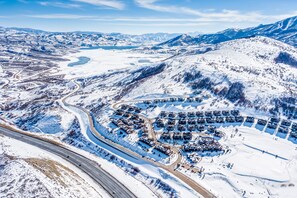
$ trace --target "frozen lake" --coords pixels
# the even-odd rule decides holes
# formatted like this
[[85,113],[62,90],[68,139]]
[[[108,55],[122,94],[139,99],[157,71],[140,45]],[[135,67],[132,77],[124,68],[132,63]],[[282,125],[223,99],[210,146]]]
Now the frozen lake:
[[121,50],[134,49],[140,47],[138,46],[93,46],[91,47],[84,47],[79,49],[84,50],[92,50],[97,49],[112,50]]
[[[139,46],[96,46],[92,47],[87,47],[81,48],[79,49],[83,51],[86,50],[94,50],[98,49],[109,50],[127,50],[136,48]],[[72,62],[68,64],[69,67],[73,67],[86,64],[92,59],[86,56],[82,56],[80,57],[76,57],[79,59],[76,61]]]
[[70,67],[74,67],[80,65],[82,65],[88,63],[91,59],[89,57],[81,56],[82,57],[78,57],[78,61],[72,62],[67,65]]
[[69,54],[63,58],[70,60],[60,63],[61,73],[66,75],[66,78],[88,77],[119,69],[125,69],[133,67],[138,67],[145,66],[153,64],[157,64],[161,61],[169,57],[169,54],[147,54],[137,51],[131,50],[131,46],[105,46],[107,49],[100,48],[96,49],[81,49],[80,52]]

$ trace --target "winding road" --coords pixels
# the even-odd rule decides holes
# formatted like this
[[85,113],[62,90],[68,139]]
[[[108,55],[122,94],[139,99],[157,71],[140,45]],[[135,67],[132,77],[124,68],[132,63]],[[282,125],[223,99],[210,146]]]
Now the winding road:
[[76,88],[69,94],[61,99],[62,105],[69,106],[71,106],[80,110],[84,112],[88,117],[88,122],[89,128],[94,136],[96,137],[96,139],[128,156],[141,161],[144,161],[155,166],[162,168],[162,169],[167,171],[185,183],[197,192],[197,193],[206,198],[210,198],[217,197],[205,188],[189,177],[178,171],[172,166],[176,166],[179,161],[181,161],[181,156],[178,150],[174,150],[174,152],[178,154],[178,159],[172,164],[174,165],[167,166],[163,164],[145,157],[144,157],[137,153],[123,146],[103,137],[98,131],[95,126],[93,118],[87,110],[81,107],[78,107],[70,104],[66,102],[67,98],[71,97],[72,96],[78,91],[79,91],[81,87],[80,84],[75,81],[75,79],[72,79],[72,83],[76,84]]
[[100,167],[98,163],[62,146],[62,145],[51,142],[47,140],[32,136],[24,133],[16,132],[6,128],[0,126],[0,134],[4,135],[11,138],[16,139],[52,153],[60,157],[74,165],[91,177],[94,181],[105,189],[107,193],[109,193],[111,197],[118,198],[132,198],[136,197],[130,190],[108,173]]

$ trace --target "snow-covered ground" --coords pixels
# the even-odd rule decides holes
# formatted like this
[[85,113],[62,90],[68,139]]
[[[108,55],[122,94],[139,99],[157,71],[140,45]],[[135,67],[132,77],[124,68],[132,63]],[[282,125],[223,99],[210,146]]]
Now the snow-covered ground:
[[297,192],[297,145],[291,142],[271,135],[253,128],[242,126],[237,127],[219,128],[226,133],[226,137],[220,141],[223,145],[227,146],[231,149],[231,153],[226,154],[214,157],[205,157],[196,165],[205,169],[202,176],[193,175],[188,170],[186,173],[197,181],[202,184],[220,197],[283,197],[294,198]]
[[[264,105],[270,106],[269,101],[273,98],[287,94],[288,85],[297,74],[296,69],[284,64],[276,64],[274,60],[282,50],[297,56],[296,50],[289,46],[270,39],[258,37],[254,38],[228,42],[217,46],[216,50],[203,54],[191,54],[167,60],[168,65],[162,73],[153,76],[140,84],[124,96],[123,100],[132,100],[136,98],[156,98],[169,97],[174,95],[181,96],[187,95],[193,92],[187,85],[176,80],[186,72],[191,71],[200,71],[205,76],[217,83],[216,87],[222,89],[231,82],[240,82],[245,85],[245,97],[251,101],[260,101]],[[269,196],[282,197],[286,195],[291,196],[296,190],[294,182],[294,169],[292,165],[296,159],[294,155],[295,145],[287,140],[281,139],[277,141],[268,133],[262,133],[254,128],[240,127],[236,138],[228,138],[220,141],[224,146],[228,146],[232,150],[231,154],[224,155],[211,159],[206,157],[196,166],[205,168],[205,174],[203,181],[198,175],[189,175],[216,194],[223,197],[236,197],[241,196],[254,197],[262,197]],[[229,109],[234,109],[234,104],[227,100],[218,98],[207,91],[203,94],[211,96],[205,98],[201,104],[191,106],[183,105],[175,106],[168,104],[159,106],[152,111],[148,113],[151,118],[155,117],[161,110],[172,111],[179,111]],[[82,99],[78,96],[70,97],[69,102],[73,104],[83,101],[85,105],[95,102],[97,98],[114,95],[117,90],[112,88],[103,92],[91,85],[85,88],[86,97]],[[107,51],[109,57],[114,57],[115,61],[105,60],[112,64],[116,63],[117,67],[111,67],[112,69],[131,68],[133,60],[127,57],[127,64],[121,64],[116,60],[122,60],[120,53],[124,52]],[[238,107],[246,115],[252,115],[262,118],[268,118],[269,112],[257,111],[253,108]],[[233,129],[227,126],[220,129],[229,136]],[[112,84],[112,79],[119,80],[113,76],[105,81],[107,85]],[[141,164],[140,169],[146,172],[151,170]],[[224,168],[229,164],[234,164],[232,169]],[[108,71],[98,69],[97,74]],[[279,156],[278,158],[266,153],[272,153]],[[265,142],[265,148],[261,146],[261,142]],[[264,154],[256,149],[265,150]],[[290,160],[281,160],[283,156]],[[85,53],[78,56],[87,56]],[[172,187],[177,185],[171,182]],[[90,62],[81,67],[86,67]],[[151,175],[156,174],[154,170]],[[273,161],[273,166],[269,165]],[[73,71],[77,70],[74,66]]]
[[[145,54],[131,50],[115,50],[95,49],[91,50],[81,50],[77,53],[71,54],[63,57],[70,60],[60,63],[61,73],[66,74],[66,78],[73,78],[94,76],[100,74],[116,69],[124,69],[130,67],[135,67],[142,66],[158,62],[168,57],[168,55],[156,54]],[[91,60],[84,64],[71,67],[68,66],[69,63],[76,62],[79,57],[87,57]]]
[[[113,150],[92,136],[86,114],[77,108],[64,106],[61,102],[61,98],[73,90],[74,84],[68,79],[81,78],[82,89],[66,102],[84,108],[91,111],[95,109],[97,121],[107,121],[108,111],[113,102],[118,102],[116,98],[123,100],[132,100],[136,98],[160,98],[164,97],[197,95],[194,91],[202,91],[210,97],[203,97],[202,103],[190,106],[184,104],[175,106],[171,104],[160,105],[147,113],[149,118],[153,118],[161,111],[184,111],[233,109],[234,107],[242,110],[244,115],[267,118],[270,114],[271,100],[275,98],[295,96],[297,71],[295,67],[282,63],[276,63],[276,59],[281,52],[285,52],[296,58],[297,52],[295,48],[271,39],[260,37],[256,37],[227,42],[214,46],[212,50],[203,54],[197,53],[192,49],[165,61],[166,65],[159,73],[154,73],[146,68],[142,70],[142,66],[154,66],[171,55],[153,50],[147,54],[136,50],[82,50],[77,53],[62,56],[70,60],[59,63],[59,74],[65,74],[66,81],[56,81],[65,76],[56,76],[48,79],[47,73],[39,77],[46,79],[41,86],[38,78],[20,85],[22,70],[13,70],[7,73],[13,81],[0,84],[17,85],[1,91],[0,103],[8,110],[3,111],[3,119],[13,122],[27,130],[49,134],[57,134],[53,137],[62,139],[71,133],[75,135],[79,134],[77,139],[72,140],[74,145],[86,151],[77,150],[99,162],[104,168],[134,192],[138,197],[170,196],[155,183],[160,182],[169,186],[169,192],[173,192],[174,196],[187,197],[199,196],[181,181],[161,169],[141,160],[132,159],[121,152]],[[296,145],[289,141],[259,131],[254,128],[241,126],[236,133],[235,128],[225,125],[220,130],[227,134],[226,138],[219,141],[225,146],[230,148],[232,152],[213,158],[205,157],[196,166],[205,168],[204,176],[187,174],[217,195],[223,197],[291,197],[297,192],[295,187],[297,181],[296,168]],[[215,95],[214,91],[228,90],[234,81],[244,85],[244,93],[245,99],[250,101],[249,105],[239,107],[224,98],[224,94],[220,96]],[[193,89],[190,84],[202,78],[209,78],[213,87],[207,91],[202,88]],[[35,111],[29,117],[26,102],[31,101],[38,102],[41,94],[46,91],[44,101],[40,102],[39,106],[34,106]],[[87,57],[91,60],[86,64],[70,67],[69,63],[76,62],[79,57]],[[23,166],[30,168],[28,164],[33,162],[24,160],[27,156],[16,156]],[[133,177],[128,170],[136,167],[141,171]],[[2,144],[10,144],[6,148],[21,144],[7,141],[4,137]],[[98,128],[102,134],[107,133],[101,126],[107,126],[101,122]],[[187,73],[194,74],[193,78],[186,82]],[[264,108],[256,110],[253,104],[261,104]],[[53,192],[59,188],[51,184]],[[58,82],[48,87],[47,82]],[[29,153],[29,158],[39,157]],[[75,119],[80,125],[72,125]],[[117,141],[127,146],[123,140]],[[195,76],[199,71],[202,77]],[[46,106],[44,102],[53,101]],[[60,189],[62,196],[66,191]],[[37,170],[30,169],[35,175]],[[14,161],[5,157],[5,161]],[[38,91],[35,87],[43,87]],[[37,77],[38,73],[31,72]]]
[[[190,73],[194,75],[199,73],[202,77],[196,77],[188,82],[198,82],[203,79],[208,78],[212,84],[212,89],[218,92],[225,88],[229,88],[231,83],[240,82],[244,87],[244,97],[254,105],[260,105],[263,109],[267,109],[271,107],[271,100],[282,97],[288,97],[293,96],[297,89],[295,82],[297,75],[297,71],[295,67],[290,65],[288,60],[288,64],[278,63],[275,61],[281,52],[287,53],[293,58],[297,59],[297,50],[293,47],[275,40],[263,37],[257,37],[230,41],[219,44],[212,50],[203,54],[195,54],[195,52],[186,53],[175,57],[166,61],[168,65],[166,69],[160,74],[153,77],[143,83],[128,94],[127,97],[133,98],[151,94],[164,94],[179,95],[188,94],[194,91],[189,89],[186,83],[182,83],[185,79],[185,74]],[[203,84],[202,87],[207,85]]]
[[11,138],[0,136],[0,197],[80,197],[109,197],[109,195],[88,176],[70,163],[46,151]]

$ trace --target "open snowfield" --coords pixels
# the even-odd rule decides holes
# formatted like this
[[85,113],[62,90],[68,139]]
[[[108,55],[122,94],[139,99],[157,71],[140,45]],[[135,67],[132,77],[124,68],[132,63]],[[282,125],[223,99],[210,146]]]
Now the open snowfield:
[[[71,54],[63,57],[70,60],[60,63],[61,73],[66,74],[66,78],[70,79],[71,78],[86,77],[93,76],[107,72],[116,69],[124,69],[132,66],[135,67],[142,66],[158,62],[168,57],[168,55],[152,54],[145,54],[141,53],[131,50],[112,50],[96,49],[91,50],[81,50],[77,53]],[[85,64],[69,67],[68,64],[75,62],[80,58],[78,57],[87,57],[91,59]]]
[[270,102],[273,98],[284,97],[290,97],[292,93],[296,93],[297,88],[294,83],[297,76],[297,72],[296,67],[281,63],[276,63],[275,59],[278,57],[279,53],[284,52],[289,54],[293,57],[297,58],[297,52],[296,48],[272,39],[261,37],[243,39],[225,42],[217,45],[215,49],[203,54],[195,54],[191,53],[175,57],[166,61],[168,65],[166,69],[160,74],[153,77],[143,83],[129,93],[128,97],[138,97],[145,94],[163,94],[165,93],[173,95],[190,94],[189,86],[185,86],[185,83],[181,83],[184,79],[186,73],[197,74],[199,71],[203,78],[208,78],[214,83],[214,89],[221,90],[225,87],[227,87],[232,83],[238,82],[244,85],[244,90],[245,98],[256,105],[261,104],[263,107],[270,108]]
[[58,157],[36,147],[27,144],[4,136],[0,136],[0,197],[110,197],[101,187],[94,183],[92,179],[73,165]]
[[[220,141],[223,145],[227,146],[231,149],[231,153],[216,157],[204,157],[197,166],[205,168],[204,176],[199,176],[188,174],[220,197],[238,197],[242,196],[247,197],[295,197],[297,190],[297,145],[291,142],[271,135],[253,128],[242,126],[239,127],[219,128],[227,134],[226,138]],[[236,128],[239,130],[236,133]]]

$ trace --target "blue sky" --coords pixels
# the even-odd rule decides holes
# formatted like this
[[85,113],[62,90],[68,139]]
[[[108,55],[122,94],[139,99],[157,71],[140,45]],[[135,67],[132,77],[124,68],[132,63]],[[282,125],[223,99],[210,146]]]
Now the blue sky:
[[227,28],[243,28],[277,21],[289,17],[297,15],[297,0],[0,0],[0,26],[11,27],[25,27],[53,31],[87,31],[110,32],[118,32],[134,34],[161,32],[181,33],[192,32],[200,32],[209,33],[223,30]]

